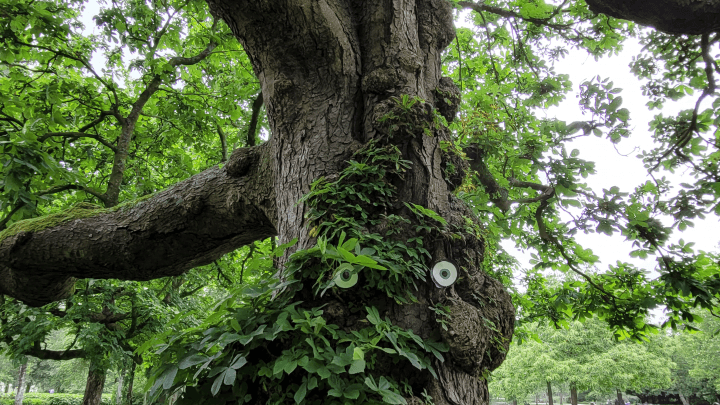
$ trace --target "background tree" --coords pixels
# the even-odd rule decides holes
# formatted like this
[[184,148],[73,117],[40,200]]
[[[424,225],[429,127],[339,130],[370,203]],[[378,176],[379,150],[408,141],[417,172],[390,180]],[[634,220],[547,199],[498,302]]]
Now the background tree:
[[670,377],[673,364],[664,357],[661,351],[656,352],[649,350],[645,345],[627,342],[618,342],[604,324],[596,319],[590,319],[583,322],[572,322],[567,329],[563,328],[558,329],[547,325],[534,327],[532,331],[537,340],[531,340],[512,347],[507,360],[493,375],[491,386],[493,393],[508,398],[523,400],[530,394],[540,391],[547,385],[554,383],[568,383],[570,390],[570,404],[577,405],[579,391],[589,391],[589,395],[594,398],[628,391],[657,390],[671,387]]

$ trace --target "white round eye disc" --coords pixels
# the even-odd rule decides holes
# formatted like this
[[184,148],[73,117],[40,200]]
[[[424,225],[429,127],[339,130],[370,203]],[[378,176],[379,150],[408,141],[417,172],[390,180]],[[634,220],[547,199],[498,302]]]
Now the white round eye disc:
[[433,281],[439,288],[451,286],[457,279],[458,275],[456,265],[449,261],[438,261],[433,267],[431,273]]
[[349,270],[344,270],[338,273],[334,279],[335,285],[341,288],[349,288],[353,286],[357,283],[358,279],[358,275],[356,272]]

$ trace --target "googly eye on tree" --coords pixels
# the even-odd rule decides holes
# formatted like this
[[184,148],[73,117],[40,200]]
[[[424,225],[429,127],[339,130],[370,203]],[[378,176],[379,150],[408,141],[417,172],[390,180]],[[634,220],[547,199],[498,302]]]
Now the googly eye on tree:
[[337,274],[334,279],[335,285],[341,288],[350,288],[357,284],[358,276],[357,272],[352,269],[348,269],[346,268]]
[[447,287],[451,285],[456,281],[458,276],[457,267],[453,262],[447,260],[443,260],[435,263],[432,268],[431,272],[431,276],[434,283],[439,288]]

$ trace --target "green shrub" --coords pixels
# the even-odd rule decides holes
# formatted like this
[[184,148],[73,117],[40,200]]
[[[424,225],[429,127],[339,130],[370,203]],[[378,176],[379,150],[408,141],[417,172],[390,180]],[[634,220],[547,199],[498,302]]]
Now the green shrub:
[[[82,405],[83,394],[65,394],[35,393],[26,393],[23,399],[23,405]],[[0,405],[14,405],[14,394],[4,394],[0,396]],[[104,394],[102,397],[102,405],[111,405],[113,402],[111,394]]]

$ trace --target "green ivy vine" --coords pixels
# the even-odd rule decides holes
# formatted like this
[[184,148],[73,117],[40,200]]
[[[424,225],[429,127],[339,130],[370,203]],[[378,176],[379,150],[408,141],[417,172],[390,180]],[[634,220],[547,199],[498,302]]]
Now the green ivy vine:
[[[268,281],[235,289],[219,302],[205,321],[194,328],[175,333],[169,332],[146,344],[140,351],[149,352],[153,346],[162,366],[153,372],[147,387],[154,398],[183,393],[177,404],[223,404],[227,403],[308,404],[384,403],[406,404],[404,397],[415,395],[407,382],[393,379],[389,370],[400,363],[435,374],[431,360],[444,361],[443,353],[450,349],[438,340],[424,339],[381,316],[382,308],[356,303],[370,303],[379,290],[400,304],[418,301],[413,294],[417,281],[426,281],[427,263],[431,256],[425,246],[425,237],[446,227],[446,221],[436,213],[422,206],[396,201],[396,183],[403,180],[403,174],[410,166],[396,146],[373,140],[355,154],[345,169],[335,179],[323,178],[316,180],[302,202],[307,206],[311,235],[317,238],[316,246],[292,253],[282,273],[282,281]],[[318,300],[328,292],[346,303],[355,326],[348,328],[333,323],[333,309]],[[339,274],[360,278],[361,284],[349,289],[340,289],[337,284]],[[407,240],[395,236],[402,230],[410,230],[415,236]],[[289,244],[276,248],[273,255],[281,257]],[[271,267],[273,257],[265,257],[263,264]],[[427,404],[432,402],[427,393],[420,393]]]

